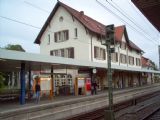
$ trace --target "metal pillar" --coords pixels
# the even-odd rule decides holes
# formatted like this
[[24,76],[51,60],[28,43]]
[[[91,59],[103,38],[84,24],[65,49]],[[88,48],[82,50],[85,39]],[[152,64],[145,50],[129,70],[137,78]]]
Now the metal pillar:
[[21,67],[20,78],[21,87],[20,96],[20,103],[21,105],[25,104],[25,63],[21,63]]
[[109,105],[109,109],[107,110],[105,110],[105,120],[114,120],[113,104],[113,92],[112,81],[112,77],[111,62],[111,50],[110,45],[109,43],[106,47],[107,51],[107,58],[108,64],[107,62],[108,66],[107,74],[108,86],[108,93]]
[[29,94],[28,96],[30,100],[31,96],[31,67],[29,65],[29,77],[28,75],[29,79],[29,89],[28,87],[29,91],[28,90]]
[[113,92],[112,81],[112,77],[111,62],[111,53],[115,53],[113,52],[115,51],[113,47],[111,49],[111,46],[114,46],[114,25],[108,25],[110,26],[106,26],[106,39],[103,41],[102,42],[103,45],[106,45],[107,53],[107,62],[108,68],[107,72],[108,88],[108,93],[109,105],[109,109],[107,110],[105,110],[105,120],[114,120],[114,116],[113,105]]

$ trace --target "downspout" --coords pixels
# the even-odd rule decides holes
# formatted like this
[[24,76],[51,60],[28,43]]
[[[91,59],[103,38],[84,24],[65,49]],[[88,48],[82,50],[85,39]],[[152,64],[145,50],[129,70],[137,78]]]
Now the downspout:
[[93,50],[92,47],[93,49],[92,43],[93,45],[92,34],[91,37],[91,60],[93,63]]

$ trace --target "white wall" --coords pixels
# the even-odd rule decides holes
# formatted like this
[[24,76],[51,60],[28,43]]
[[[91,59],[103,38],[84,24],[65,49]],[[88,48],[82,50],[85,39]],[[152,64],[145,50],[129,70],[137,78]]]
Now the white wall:
[[[101,41],[96,38],[98,37],[88,34],[90,33],[86,33],[86,30],[84,26],[78,21],[70,15],[63,7],[59,7],[47,29],[42,36],[41,40],[40,49],[40,53],[43,54],[47,54],[49,55],[51,50],[53,50],[65,48],[74,47],[74,55],[75,59],[91,61],[93,60],[93,62],[107,63],[107,53],[106,56],[106,60],[99,60],[94,58],[94,46],[95,46],[106,49],[107,48],[103,45],[101,45]],[[127,55],[127,54],[134,57],[135,59],[135,64],[136,62],[136,58],[141,58],[141,55],[136,53],[137,52],[128,50],[128,48],[125,50],[121,49],[119,43],[115,45],[115,50],[118,54],[118,62],[112,62],[112,64],[114,64],[124,66],[128,67],[126,66],[132,67],[141,68],[141,66],[132,65],[120,63],[120,55],[121,53]],[[55,43],[54,40],[54,32],[60,31],[62,30],[69,30],[69,40],[63,42]],[[78,30],[78,36],[79,37],[75,38],[74,33],[74,29],[77,28]],[[50,35],[50,43],[48,46],[48,42],[47,38],[49,33]],[[126,42],[125,36],[123,34],[122,41],[125,42]],[[63,17],[63,22],[60,22],[59,19],[62,15]],[[92,54],[91,52],[92,49]],[[92,55],[92,59],[91,57]]]
[[[90,36],[87,34],[86,33],[84,26],[82,25],[74,18],[74,22],[72,17],[63,7],[59,7],[55,15],[51,21],[50,25],[48,26],[46,31],[44,33],[41,39],[40,49],[40,53],[43,54],[50,54],[50,50],[60,49],[63,48],[74,47],[74,53],[75,59],[84,60],[89,60],[89,55],[90,43],[89,45]],[[63,42],[55,43],[54,40],[54,32],[57,32],[62,30],[69,30],[69,40]],[[78,30],[78,36],[79,37],[75,38],[74,33],[74,29],[77,28]],[[49,33],[50,35],[50,45],[47,44],[47,39]],[[62,15],[63,17],[63,22],[60,22],[59,19]],[[84,53],[85,51],[85,55]]]

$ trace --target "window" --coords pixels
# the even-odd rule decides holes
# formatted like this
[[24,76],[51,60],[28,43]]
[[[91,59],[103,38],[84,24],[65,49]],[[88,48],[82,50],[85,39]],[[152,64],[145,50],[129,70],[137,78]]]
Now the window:
[[120,62],[125,64],[126,62],[127,64],[127,60],[126,55],[122,54],[120,54]]
[[106,56],[105,49],[94,46],[94,58],[99,59],[105,60],[106,58]]
[[118,62],[118,53],[111,53],[111,58],[112,62]]
[[54,38],[55,42],[61,42],[65,41],[69,39],[69,31],[67,30],[62,30],[64,31],[55,32],[54,34]]
[[141,66],[141,63],[139,58],[136,58],[136,66]]
[[63,18],[62,15],[59,19],[60,22],[63,22]]
[[75,38],[79,37],[78,36],[78,32],[76,27],[74,30],[75,34]]
[[130,65],[134,65],[134,57],[130,56],[129,57],[129,63]]
[[50,51],[50,55],[55,56],[57,56],[69,58],[74,58],[74,49],[72,46],[71,48],[67,48],[56,50],[54,50]]
[[50,34],[48,34],[48,43],[47,43],[49,46],[50,42]]
[[122,49],[126,49],[126,43],[125,42],[121,42],[120,47]]

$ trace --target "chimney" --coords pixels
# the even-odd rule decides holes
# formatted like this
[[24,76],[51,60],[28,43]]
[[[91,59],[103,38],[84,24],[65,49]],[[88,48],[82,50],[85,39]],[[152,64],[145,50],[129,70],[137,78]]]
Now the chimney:
[[80,11],[80,15],[84,15],[84,11]]

